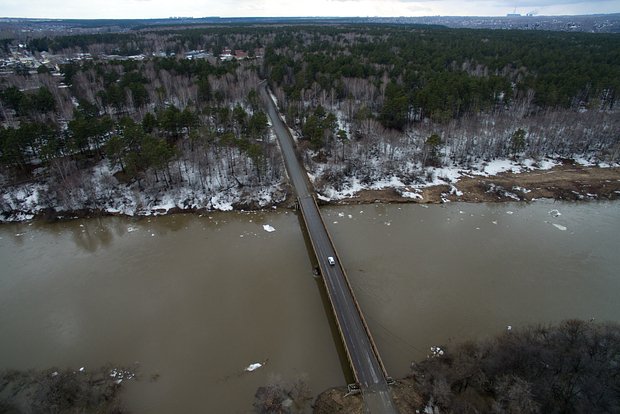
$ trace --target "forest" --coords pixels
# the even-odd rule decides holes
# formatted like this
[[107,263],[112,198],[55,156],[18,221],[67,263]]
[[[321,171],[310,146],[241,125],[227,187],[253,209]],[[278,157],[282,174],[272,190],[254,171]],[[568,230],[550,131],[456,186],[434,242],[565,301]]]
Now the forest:
[[[572,158],[580,156],[599,161],[616,161],[619,155],[617,106],[620,69],[619,36],[538,32],[432,29],[374,26],[366,27],[288,29],[278,33],[266,51],[266,72],[287,120],[305,141],[311,155],[306,158],[307,165],[316,177],[317,188],[345,189],[355,181],[366,185],[393,178],[406,185],[419,185],[428,179],[428,167],[453,167],[470,168],[495,159],[509,158],[514,159]],[[324,121],[317,124],[323,113],[328,114]]]
[[616,412],[620,409],[617,370],[619,328],[617,324],[567,320],[555,326],[533,326],[513,331],[508,331],[491,340],[475,342],[471,341],[446,348],[435,348],[433,354],[426,360],[412,366],[412,375],[428,404],[436,407],[442,412],[476,413],[481,412],[508,413],[550,413]]
[[[472,30],[422,26],[336,25],[244,25],[183,29],[167,27],[127,32],[32,38],[19,53],[41,63],[34,70],[22,69],[0,77],[0,171],[3,187],[27,183],[44,183],[37,203],[52,207],[58,203],[69,208],[109,209],[120,189],[133,188],[151,195],[134,203],[155,203],[173,189],[183,188],[184,206],[215,206],[211,199],[223,191],[241,191],[247,195],[262,193],[251,205],[265,204],[284,183],[282,163],[255,88],[266,78],[291,129],[296,133],[306,163],[318,188],[345,188],[355,180],[365,185],[392,178],[406,185],[423,184],[432,168],[451,167],[467,168],[496,159],[586,158],[595,162],[615,162],[620,159],[618,95],[620,88],[620,36],[612,34]],[[3,197],[3,211],[20,209],[20,199]],[[225,50],[243,50],[247,59],[221,58]],[[16,55],[16,44],[5,40],[1,56]],[[192,51],[205,51],[205,58],[191,59]]]

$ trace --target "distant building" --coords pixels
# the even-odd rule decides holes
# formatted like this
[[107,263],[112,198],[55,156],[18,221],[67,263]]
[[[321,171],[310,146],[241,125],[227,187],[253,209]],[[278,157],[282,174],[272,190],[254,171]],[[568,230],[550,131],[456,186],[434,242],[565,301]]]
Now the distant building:
[[185,59],[191,60],[194,59],[205,59],[211,55],[210,53],[203,50],[191,50],[193,51],[186,52],[185,55]]
[[235,50],[235,54],[234,57],[238,60],[246,59],[248,57],[248,53],[242,50]]
[[220,59],[223,61],[229,61],[233,59],[232,50],[227,47],[223,49],[221,55],[220,54]]

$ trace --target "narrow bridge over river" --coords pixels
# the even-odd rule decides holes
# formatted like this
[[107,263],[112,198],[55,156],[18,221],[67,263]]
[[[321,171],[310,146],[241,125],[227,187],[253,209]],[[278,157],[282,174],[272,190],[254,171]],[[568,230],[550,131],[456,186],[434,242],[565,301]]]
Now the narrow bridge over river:
[[[266,83],[262,82],[260,92],[280,144],[289,177],[295,189],[299,206],[321,273],[346,353],[357,384],[362,393],[368,412],[392,414],[397,413],[390,395],[388,384],[389,378],[367,325],[360,307],[355,297],[344,268],[322,218],[308,180],[306,171],[297,157],[292,136],[281,118],[273,100],[267,92]],[[333,258],[335,263],[331,265],[328,258]]]

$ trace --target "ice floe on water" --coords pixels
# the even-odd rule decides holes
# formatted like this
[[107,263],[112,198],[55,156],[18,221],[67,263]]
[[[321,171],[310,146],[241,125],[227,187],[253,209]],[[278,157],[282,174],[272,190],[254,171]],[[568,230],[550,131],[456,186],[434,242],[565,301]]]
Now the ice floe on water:
[[553,226],[562,231],[566,231],[567,229],[568,228],[564,226],[559,224],[553,223],[552,224]]
[[431,352],[430,357],[436,357],[443,356],[445,352],[444,351],[441,347],[437,346],[434,346],[430,347]]
[[263,224],[263,229],[267,232],[274,232],[275,230],[276,229],[272,226],[268,224],[264,225]]
[[506,214],[511,215],[515,214],[514,213],[513,211],[507,211]]
[[135,378],[136,374],[130,370],[113,368],[114,369],[110,370],[109,376],[114,379],[116,384],[120,384],[123,380],[131,380]]
[[557,209],[552,209],[554,210],[549,211],[549,215],[551,215],[553,217],[558,217],[562,215]]
[[262,367],[263,365],[262,363],[256,362],[258,363],[253,363],[247,366],[243,371],[250,372],[254,371]]

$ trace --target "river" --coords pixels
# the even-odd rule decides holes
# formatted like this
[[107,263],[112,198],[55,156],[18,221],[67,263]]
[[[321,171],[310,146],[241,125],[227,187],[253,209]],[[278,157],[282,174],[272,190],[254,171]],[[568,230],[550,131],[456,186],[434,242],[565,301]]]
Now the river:
[[[214,213],[203,216],[179,215],[138,219],[113,217],[48,224],[36,222],[0,226],[0,329],[0,368],[98,367],[107,364],[137,366],[141,379],[128,384],[122,397],[133,413],[204,412],[249,413],[257,386],[303,378],[315,394],[348,381],[339,351],[312,267],[295,213],[278,210],[254,213]],[[364,205],[323,207],[324,215],[390,375],[397,377],[407,375],[409,363],[425,357],[430,346],[488,336],[523,324],[552,322],[572,318],[620,321],[620,278],[616,269],[620,268],[620,202],[560,203],[541,201],[529,204]],[[243,369],[256,361],[265,365],[250,373]],[[266,224],[276,231],[265,231]]]

